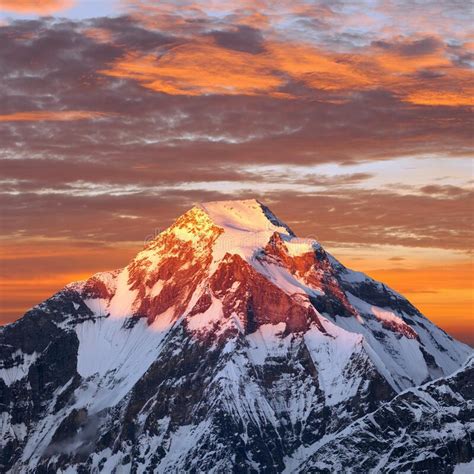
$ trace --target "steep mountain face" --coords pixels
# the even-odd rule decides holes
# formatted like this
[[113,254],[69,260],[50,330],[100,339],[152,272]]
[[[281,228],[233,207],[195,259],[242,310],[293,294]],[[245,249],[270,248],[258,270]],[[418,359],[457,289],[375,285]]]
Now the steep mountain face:
[[[432,324],[401,295],[364,275],[346,268],[314,241],[297,238],[292,231],[257,200],[208,203],[192,208],[147,246],[124,269],[97,274],[86,281],[71,284],[0,331],[0,428],[3,441],[0,454],[1,471],[19,472],[165,472],[279,472],[294,469],[319,471],[318,445],[351,431],[356,436],[355,422],[374,410],[382,410],[401,391],[450,374],[460,367],[472,351]],[[469,461],[473,453],[446,458],[446,466]],[[342,468],[352,465],[349,457]]]
[[308,458],[299,466],[292,467],[292,472],[342,472],[347,465],[357,466],[356,472],[452,472],[459,466],[460,471],[472,472],[474,453],[474,357],[470,357],[465,366],[454,374],[446,378],[442,378],[417,388],[409,389],[401,394],[372,413],[364,416],[334,436],[329,436],[322,439],[312,447],[307,447],[304,456]]

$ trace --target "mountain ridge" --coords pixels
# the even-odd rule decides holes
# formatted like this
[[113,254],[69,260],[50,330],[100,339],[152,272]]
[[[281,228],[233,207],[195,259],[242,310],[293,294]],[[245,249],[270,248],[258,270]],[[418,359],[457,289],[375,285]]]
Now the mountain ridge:
[[256,200],[205,203],[191,208],[144,248],[124,269],[99,273],[84,281],[73,283],[27,313],[23,319],[1,329],[0,399],[4,399],[1,432],[10,434],[0,461],[9,469],[56,470],[74,466],[94,471],[141,472],[151,469],[158,472],[204,470],[211,472],[282,472],[286,460],[298,450],[342,429],[406,389],[446,375],[459,368],[472,350],[440,330],[398,293],[358,272],[347,269],[314,240],[299,238],[266,207]]
[[[333,472],[343,469],[349,461],[357,465],[361,472],[375,471],[394,472],[403,472],[407,469],[426,472],[445,472],[451,470],[458,464],[464,465],[473,462],[474,454],[473,443],[474,427],[474,356],[471,355],[461,368],[448,376],[433,380],[421,386],[408,388],[373,412],[361,417],[335,436],[320,444],[301,466],[293,468],[294,472],[322,471]],[[438,430],[437,436],[423,436],[423,430],[428,432]],[[423,423],[429,426],[419,429]]]

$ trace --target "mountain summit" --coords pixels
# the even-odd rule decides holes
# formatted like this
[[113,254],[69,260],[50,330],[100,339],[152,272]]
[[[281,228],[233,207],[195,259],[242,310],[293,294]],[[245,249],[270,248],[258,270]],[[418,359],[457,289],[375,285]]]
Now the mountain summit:
[[[402,405],[392,403],[398,393],[458,371],[472,351],[435,326],[403,297],[388,287],[342,265],[315,240],[299,238],[264,205],[255,200],[211,202],[195,206],[152,241],[123,269],[97,274],[85,281],[72,283],[25,314],[23,318],[0,329],[0,424],[3,440],[0,456],[3,471],[19,472],[135,472],[308,472],[329,472],[318,454],[327,443],[350,442],[350,433],[362,437],[360,429],[352,428],[363,417]],[[461,419],[459,432],[451,433],[458,450],[434,452],[429,465],[448,472],[457,463],[468,462],[473,458]],[[412,436],[413,455],[404,456],[404,467],[414,470],[427,468],[426,459],[416,455],[417,436]],[[397,459],[382,457],[377,469],[397,469]],[[386,448],[373,440],[372,456],[383,455]],[[459,375],[445,383],[450,387],[463,376]],[[455,399],[459,409],[466,391]],[[472,369],[472,362],[458,372]]]

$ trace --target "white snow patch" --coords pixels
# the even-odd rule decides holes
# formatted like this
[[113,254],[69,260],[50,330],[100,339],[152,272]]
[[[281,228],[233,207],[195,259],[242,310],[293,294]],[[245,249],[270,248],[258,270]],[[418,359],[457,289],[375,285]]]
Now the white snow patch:
[[201,205],[201,207],[210,217],[215,224],[222,227],[226,230],[231,229],[247,232],[276,231],[288,233],[287,229],[283,225],[279,226],[272,223],[264,212],[259,202],[251,198],[251,200],[231,201],[222,201],[208,202]]
[[158,280],[149,291],[147,295],[151,298],[159,295],[161,292],[166,282],[163,280]]
[[[382,328],[380,322],[367,320],[365,325],[360,324],[356,318],[349,318],[339,317],[335,319],[337,325],[351,332],[363,335],[365,339],[365,345],[371,349],[378,356],[377,359],[371,356],[372,360],[381,372],[385,368],[392,375],[395,385],[393,388],[399,391],[425,382],[428,377],[428,370],[417,340],[399,336],[391,331]],[[373,330],[377,330],[385,335],[382,340],[375,337]]]
[[128,268],[124,268],[117,278],[117,286],[116,291],[110,302],[108,309],[111,317],[114,318],[124,318],[133,314],[133,306],[138,294],[138,289],[131,290],[128,283],[129,277],[129,273]]
[[20,350],[18,350],[11,355],[14,359],[19,357],[22,358],[22,362],[10,368],[0,368],[0,378],[4,381],[7,386],[9,386],[13,383],[27,376],[30,366],[38,359],[38,354],[35,353],[29,354],[24,353]]
[[408,326],[403,320],[403,319],[398,316],[396,316],[393,312],[373,306],[372,307],[372,314],[374,314],[377,318],[378,319],[382,321],[391,322],[404,326]]
[[196,314],[187,318],[187,324],[188,328],[194,331],[206,329],[210,329],[215,323],[222,319],[223,310],[222,309],[222,302],[218,299],[211,295],[212,301],[211,305],[205,312]]
[[312,239],[306,239],[293,237],[295,238],[285,239],[285,246],[287,247],[288,253],[291,257],[295,257],[303,255],[309,253],[314,253],[315,249],[320,247],[319,243]]
[[78,397],[77,405],[82,407],[87,406],[90,412],[96,412],[105,407],[113,406],[123,398],[157,358],[161,350],[163,341],[172,325],[169,312],[157,317],[152,325],[148,326],[146,320],[141,319],[131,328],[123,327],[124,320],[109,318],[102,318],[94,321],[88,320],[75,327],[79,341],[78,364],[77,371],[83,378],[90,378],[90,382],[81,388],[82,392]]
[[14,424],[12,423],[12,419],[10,413],[4,411],[0,413],[0,439],[5,440],[10,437],[14,439],[22,440],[26,437],[28,430],[24,423]]
[[200,242],[200,236],[196,233],[191,231],[191,229],[188,229],[184,227],[174,227],[173,230],[173,234],[179,239],[183,241],[190,241],[196,243]]
[[106,315],[108,310],[109,300],[102,298],[87,298],[82,300],[84,301],[84,302],[89,309],[97,316],[104,316]]
[[317,296],[325,294],[319,289],[310,287],[301,282],[296,276],[292,274],[285,268],[279,265],[265,262],[263,265],[259,260],[255,260],[251,262],[255,269],[282,290],[290,295],[298,294],[314,296]]
[[326,396],[326,404],[329,406],[334,405],[342,401],[355,395],[360,385],[363,381],[361,378],[347,377],[341,376],[353,356],[364,352],[362,343],[363,337],[340,328],[326,319],[321,318],[322,323],[329,335],[322,333],[318,328],[314,327],[305,333],[304,338],[307,347],[314,362],[317,367],[319,383]]
[[214,245],[213,254],[214,268],[217,262],[220,262],[226,253],[235,254],[239,255],[247,261],[250,261],[256,250],[262,248],[267,244],[274,232],[279,232],[288,235],[288,231],[283,225],[279,226],[272,223],[264,212],[260,204],[255,200],[246,200],[242,201],[228,201],[210,202],[202,204],[201,207],[210,217],[215,224],[224,229],[224,232],[219,236]]
[[454,474],[472,474],[474,471],[474,459],[467,463],[463,463],[456,465],[454,470]]
[[267,357],[270,355],[273,357],[284,356],[288,353],[288,347],[291,337],[282,338],[281,336],[287,325],[283,322],[274,325],[270,324],[261,325],[254,333],[247,335],[248,347],[248,354],[249,358],[254,364],[263,365]]
[[[368,276],[364,273],[347,269],[345,269],[339,275],[342,280],[349,283],[360,283],[369,280]],[[331,256],[333,260],[339,264],[340,266],[340,264],[335,258]]]

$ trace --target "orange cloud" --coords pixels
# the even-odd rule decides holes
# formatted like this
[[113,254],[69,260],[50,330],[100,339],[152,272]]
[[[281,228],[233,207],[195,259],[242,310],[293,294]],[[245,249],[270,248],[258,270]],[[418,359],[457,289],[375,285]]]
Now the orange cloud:
[[[372,58],[378,69],[378,81],[381,86],[388,88],[403,97],[403,101],[418,105],[443,106],[470,106],[474,104],[474,92],[472,71],[454,64],[444,48],[440,39],[432,39],[433,42],[437,41],[437,46],[433,47],[431,51],[414,54],[403,54],[398,51],[393,51],[380,53],[379,51],[372,52]],[[423,40],[394,44],[402,49],[416,48],[416,43],[420,44]],[[469,52],[470,45],[465,44],[464,51]]]
[[72,0],[0,0],[0,8],[6,11],[17,13],[28,13],[41,15],[45,15],[70,8],[76,3]]
[[372,85],[373,82],[365,72],[355,64],[350,56],[346,55],[332,55],[321,51],[309,45],[297,44],[290,44],[281,43],[268,43],[266,46],[274,66],[284,74],[290,75],[293,79],[301,81],[316,89],[329,90],[329,91],[365,87]]
[[95,111],[75,110],[66,110],[62,111],[38,111],[20,112],[0,115],[0,122],[45,121],[69,121],[99,118],[106,116],[107,114]]
[[418,70],[448,67],[452,64],[450,61],[442,52],[425,55],[410,56],[395,54],[376,54],[373,58],[386,73],[391,73],[396,75],[416,73]]
[[336,57],[324,53],[308,45],[289,44],[274,42],[265,43],[266,49],[261,55],[221,47],[209,41],[193,43],[180,44],[158,54],[142,54],[131,52],[112,64],[110,68],[100,71],[106,75],[136,80],[149,89],[174,95],[203,95],[212,94],[235,95],[270,95],[276,97],[291,97],[279,91],[280,88],[287,84],[289,79],[301,81],[314,88],[330,91],[370,86],[372,82],[364,72],[358,70],[351,62],[350,58]]
[[436,106],[436,105],[447,106],[474,106],[474,96],[472,92],[466,91],[455,92],[431,90],[425,90],[427,91],[420,90],[407,95],[405,99],[408,102],[419,105]]
[[[210,39],[181,43],[149,54],[131,51],[100,72],[109,76],[135,80],[148,89],[172,95],[265,95],[284,98],[294,97],[291,86],[296,83],[304,84],[309,90],[332,93],[339,92],[348,93],[371,89],[385,89],[409,103],[420,105],[462,106],[471,105],[474,93],[471,73],[462,67],[455,65],[447,55],[442,42],[434,37],[427,39],[395,44],[384,47],[373,47],[350,54],[335,53],[303,43],[274,41],[264,41],[259,51],[250,52],[225,47]],[[328,97],[328,101],[336,100],[334,96]],[[318,100],[324,99],[319,93]],[[344,95],[338,98],[344,100]]]
[[158,55],[131,53],[114,63],[111,68],[100,72],[110,76],[128,78],[136,80],[149,89],[174,95],[204,95],[213,94],[236,95],[255,95],[259,94],[284,95],[278,93],[277,89],[285,83],[283,79],[274,74],[271,59],[266,56],[262,57],[241,51],[234,51],[219,47],[209,42],[178,45]]
[[112,33],[108,30],[103,28],[88,28],[84,30],[83,31],[84,35],[92,39],[98,43],[105,43],[103,44],[112,43],[113,41],[113,37]]

